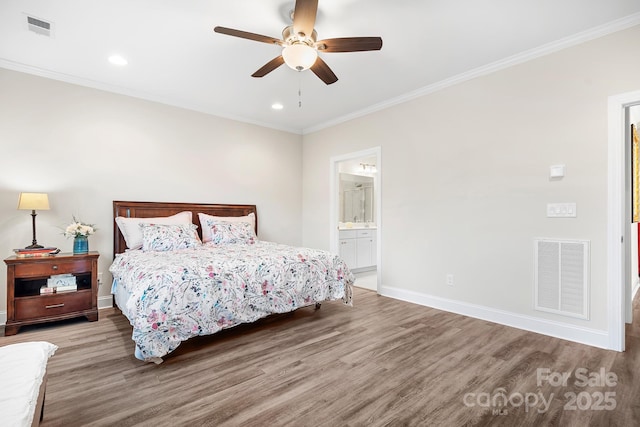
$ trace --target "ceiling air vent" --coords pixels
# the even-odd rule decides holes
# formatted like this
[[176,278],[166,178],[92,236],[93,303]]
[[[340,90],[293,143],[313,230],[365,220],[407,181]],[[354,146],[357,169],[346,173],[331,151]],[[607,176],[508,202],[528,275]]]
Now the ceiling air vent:
[[27,15],[27,26],[29,30],[38,34],[43,35],[50,37],[52,30],[52,23]]

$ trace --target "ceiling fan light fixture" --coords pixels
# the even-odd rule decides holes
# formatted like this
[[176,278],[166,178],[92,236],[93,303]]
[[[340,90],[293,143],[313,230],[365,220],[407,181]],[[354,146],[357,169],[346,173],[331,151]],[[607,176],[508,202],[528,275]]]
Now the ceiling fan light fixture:
[[287,45],[283,50],[282,55],[286,64],[291,68],[297,71],[301,71],[306,70],[313,66],[318,56],[316,49],[304,43],[297,43],[295,44]]

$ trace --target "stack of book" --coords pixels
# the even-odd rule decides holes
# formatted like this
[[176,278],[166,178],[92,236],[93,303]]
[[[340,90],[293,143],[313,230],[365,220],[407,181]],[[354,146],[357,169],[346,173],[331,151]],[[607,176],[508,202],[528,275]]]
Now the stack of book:
[[28,249],[27,248],[21,249],[14,249],[14,253],[15,253],[17,257],[25,258],[28,257],[39,257],[52,256],[60,252],[60,249],[53,247],[44,247],[46,248]]
[[40,289],[40,294],[45,294],[66,292],[77,291],[77,285],[75,276],[71,274],[60,274],[51,276],[47,280],[47,286]]

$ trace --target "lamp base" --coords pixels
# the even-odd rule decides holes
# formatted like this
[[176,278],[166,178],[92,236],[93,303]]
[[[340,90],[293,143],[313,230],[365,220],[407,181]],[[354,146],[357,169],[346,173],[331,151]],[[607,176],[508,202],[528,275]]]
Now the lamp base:
[[40,249],[44,248],[44,246],[37,244],[31,244],[33,245],[26,246],[25,249]]

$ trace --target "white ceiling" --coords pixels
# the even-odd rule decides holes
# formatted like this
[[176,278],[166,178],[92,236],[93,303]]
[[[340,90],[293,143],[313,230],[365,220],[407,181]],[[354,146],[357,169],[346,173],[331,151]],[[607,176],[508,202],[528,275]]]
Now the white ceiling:
[[[382,36],[383,46],[381,51],[348,53],[326,53],[320,54],[340,80],[328,87],[310,71],[298,73],[284,65],[261,79],[251,78],[251,74],[280,53],[280,47],[215,33],[212,28],[218,25],[280,38],[282,29],[289,24],[287,14],[294,6],[293,0],[0,0],[0,67],[12,69],[298,133],[306,133],[430,91],[456,81],[640,23],[640,0],[394,0],[320,0],[316,28],[319,39],[354,36]],[[27,31],[26,14],[53,22],[53,36],[49,38]],[[115,52],[123,56],[130,62],[126,67],[114,67],[106,59]],[[285,109],[278,111],[270,109],[274,102],[281,102]]]

